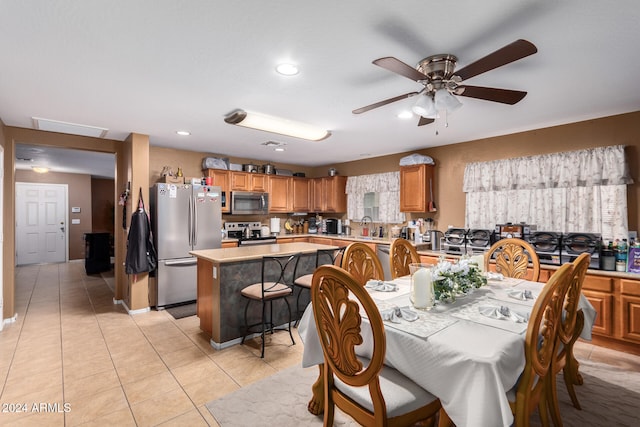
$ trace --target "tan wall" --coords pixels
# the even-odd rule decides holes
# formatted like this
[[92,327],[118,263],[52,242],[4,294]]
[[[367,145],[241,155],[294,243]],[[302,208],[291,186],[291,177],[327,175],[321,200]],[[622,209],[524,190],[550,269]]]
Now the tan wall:
[[[68,201],[69,223],[67,227],[69,235],[69,260],[85,259],[85,250],[84,233],[92,231],[91,181],[91,175],[49,172],[45,174],[41,174],[28,170],[15,170],[15,182],[59,184],[66,184],[68,187]],[[71,207],[80,207],[80,213],[71,213]],[[80,220],[80,224],[72,224],[72,219],[76,219]]]
[[640,112],[625,114],[498,137],[490,138],[402,153],[371,159],[333,165],[341,175],[358,175],[399,170],[399,162],[402,157],[415,152],[433,157],[436,162],[436,174],[434,191],[438,209],[436,214],[414,214],[415,218],[431,216],[435,219],[437,229],[444,230],[449,225],[464,226],[465,210],[465,196],[462,190],[464,167],[468,163],[583,149],[602,146],[625,145],[628,163],[634,184],[628,186],[628,221],[630,230],[637,230],[640,226],[640,212],[637,207],[640,196]]

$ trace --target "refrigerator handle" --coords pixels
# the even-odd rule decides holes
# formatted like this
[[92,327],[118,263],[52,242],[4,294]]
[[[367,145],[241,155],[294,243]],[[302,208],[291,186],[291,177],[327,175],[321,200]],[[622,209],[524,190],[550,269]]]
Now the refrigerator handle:
[[193,237],[193,245],[194,249],[197,245],[197,241],[198,221],[198,217],[196,201],[197,197],[194,196],[192,199],[193,209],[192,208],[193,214],[193,225],[192,229]]
[[193,233],[192,232],[193,228],[192,225],[192,196],[189,197],[188,208],[188,214],[187,218],[188,218],[187,224],[188,228],[188,238],[189,246],[193,247],[192,240]]

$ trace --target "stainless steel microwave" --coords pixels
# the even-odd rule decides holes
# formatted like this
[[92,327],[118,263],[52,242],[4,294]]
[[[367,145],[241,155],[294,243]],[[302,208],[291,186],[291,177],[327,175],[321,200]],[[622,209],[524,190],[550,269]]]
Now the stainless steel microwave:
[[269,195],[265,192],[255,192],[233,191],[231,193],[231,204],[230,206],[231,214],[239,215],[244,214],[268,214],[268,207]]

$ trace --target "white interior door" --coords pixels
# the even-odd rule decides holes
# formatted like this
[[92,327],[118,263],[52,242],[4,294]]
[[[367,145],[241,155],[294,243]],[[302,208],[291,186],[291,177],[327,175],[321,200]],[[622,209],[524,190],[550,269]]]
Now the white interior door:
[[16,183],[16,264],[20,265],[40,263],[66,262],[67,258],[67,184]]

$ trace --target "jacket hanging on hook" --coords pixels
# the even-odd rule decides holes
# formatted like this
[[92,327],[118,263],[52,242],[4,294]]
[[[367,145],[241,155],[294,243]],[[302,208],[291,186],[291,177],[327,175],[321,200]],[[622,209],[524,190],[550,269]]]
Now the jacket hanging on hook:
[[137,274],[155,270],[157,266],[157,255],[152,236],[149,216],[145,209],[141,187],[139,193],[138,209],[132,214],[131,223],[128,235],[125,268],[126,274],[133,274],[135,282],[137,279]]

